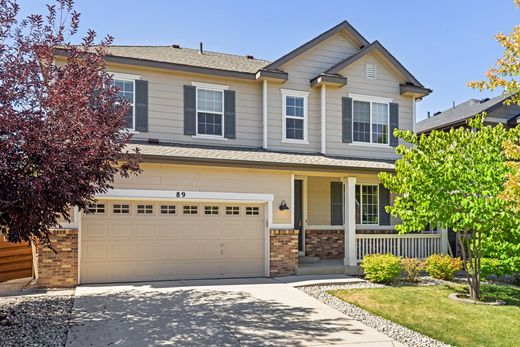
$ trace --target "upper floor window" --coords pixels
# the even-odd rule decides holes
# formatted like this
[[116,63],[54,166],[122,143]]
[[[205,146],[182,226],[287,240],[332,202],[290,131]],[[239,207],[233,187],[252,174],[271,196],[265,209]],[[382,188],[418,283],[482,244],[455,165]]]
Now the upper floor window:
[[191,83],[197,87],[196,92],[196,135],[215,137],[224,137],[224,89],[227,89],[227,86],[198,83]]
[[353,103],[353,141],[356,142],[383,144],[389,144],[389,104],[377,102],[354,100]]
[[133,130],[135,129],[135,80],[141,77],[137,75],[126,74],[120,73],[113,73],[112,79],[113,83],[118,89],[117,96],[122,99],[126,99],[129,104],[129,109],[125,117],[126,124],[126,128]]
[[308,131],[307,126],[307,102],[308,92],[295,91],[282,89],[283,116],[282,123],[283,138],[282,139],[283,142],[307,142],[307,135]]
[[375,225],[379,224],[379,194],[378,185],[365,185],[356,185],[355,189],[356,211],[356,224],[364,224]]

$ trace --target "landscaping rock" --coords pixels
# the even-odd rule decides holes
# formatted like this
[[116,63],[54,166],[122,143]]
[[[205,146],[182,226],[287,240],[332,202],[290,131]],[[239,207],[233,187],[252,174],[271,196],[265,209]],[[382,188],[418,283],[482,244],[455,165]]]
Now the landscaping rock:
[[0,297],[0,346],[6,347],[13,346],[65,346],[71,313],[74,300],[73,295],[35,295],[4,297]]
[[[361,288],[381,288],[385,287],[384,285],[374,284],[367,282],[353,284],[341,285],[313,286],[297,288],[309,295],[349,316],[354,319],[363,323],[410,347],[450,347],[448,345],[402,326],[398,324],[372,314],[356,306],[335,297],[327,293],[326,291]],[[442,281],[421,278],[417,285],[435,285]],[[395,285],[403,285],[398,283]]]

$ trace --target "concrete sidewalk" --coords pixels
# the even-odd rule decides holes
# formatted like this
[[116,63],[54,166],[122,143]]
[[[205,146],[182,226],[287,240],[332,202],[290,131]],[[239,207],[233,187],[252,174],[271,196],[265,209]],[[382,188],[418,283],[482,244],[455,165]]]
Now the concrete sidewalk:
[[73,324],[68,334],[67,346],[115,345],[134,346],[174,345],[187,346],[252,346],[267,345],[286,346],[290,345],[307,346],[335,345],[340,346],[403,346],[388,337],[358,322],[305,294],[289,285],[265,278],[255,279],[179,281],[90,286],[77,287],[73,315]]

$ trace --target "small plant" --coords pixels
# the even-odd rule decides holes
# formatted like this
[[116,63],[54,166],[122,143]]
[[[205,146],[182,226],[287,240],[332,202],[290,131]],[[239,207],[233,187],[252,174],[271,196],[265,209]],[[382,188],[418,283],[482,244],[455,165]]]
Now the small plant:
[[456,272],[461,270],[463,266],[462,260],[459,258],[454,258],[447,255],[434,254],[427,258],[425,262],[426,270],[430,276],[437,279],[448,280],[452,280],[454,277]]
[[499,277],[505,275],[507,271],[504,271],[504,267],[502,263],[499,259],[487,258],[481,258],[481,274],[482,278],[486,278],[492,275],[495,275]]
[[421,261],[415,258],[404,258],[406,259],[402,259],[401,264],[406,275],[406,280],[410,282],[417,282],[419,274],[424,270],[425,266],[424,262]]
[[389,254],[374,254],[365,256],[361,264],[365,274],[365,278],[369,281],[375,283],[387,283],[391,282],[400,276],[402,269],[400,257]]

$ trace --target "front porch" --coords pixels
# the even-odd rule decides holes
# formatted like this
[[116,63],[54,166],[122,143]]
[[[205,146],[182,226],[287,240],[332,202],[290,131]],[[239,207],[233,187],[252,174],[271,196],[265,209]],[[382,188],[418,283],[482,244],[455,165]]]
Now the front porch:
[[435,253],[449,253],[447,231],[439,229],[401,235],[394,228],[400,221],[389,216],[384,207],[392,204],[394,197],[380,184],[376,174],[359,174],[355,176],[340,177],[306,176],[294,176],[294,225],[298,232],[298,262],[296,275],[340,274],[355,275],[361,274],[360,263],[366,255],[377,253],[389,253],[406,258],[416,258],[423,259]]

